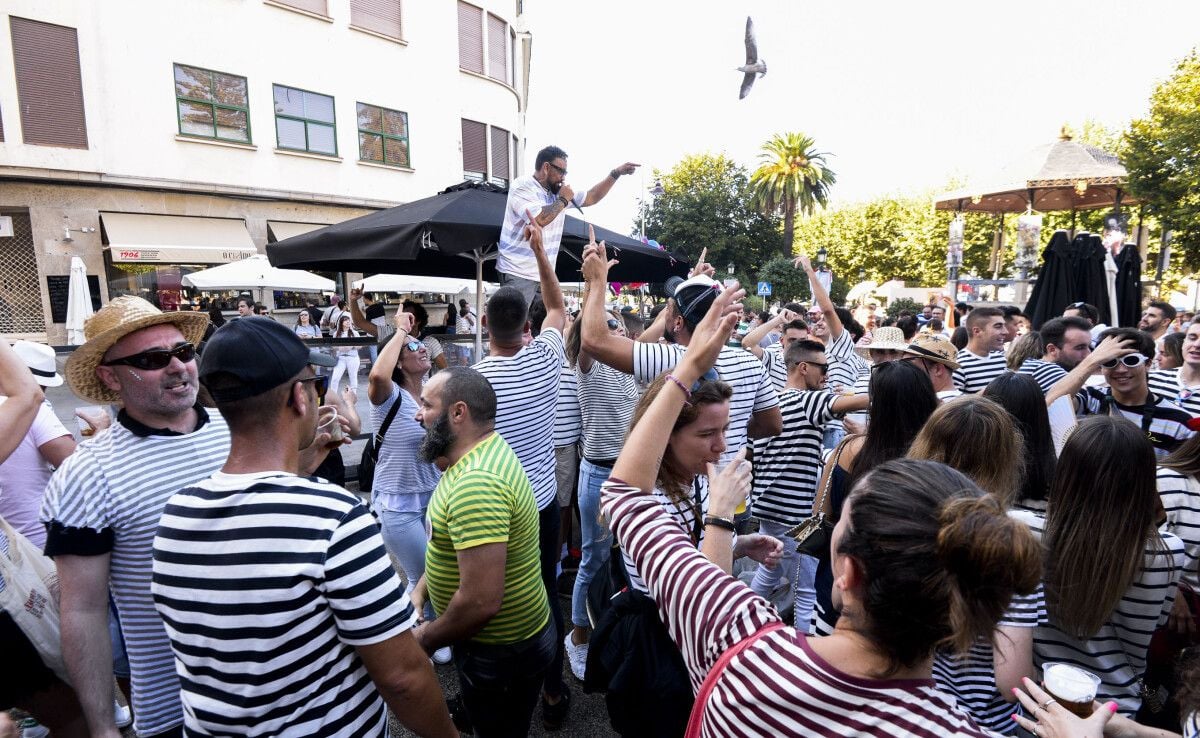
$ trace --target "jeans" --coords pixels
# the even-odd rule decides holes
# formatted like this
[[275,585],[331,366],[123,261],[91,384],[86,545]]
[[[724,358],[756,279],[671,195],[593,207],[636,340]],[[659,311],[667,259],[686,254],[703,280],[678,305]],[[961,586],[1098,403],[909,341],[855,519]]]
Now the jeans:
[[540,282],[537,280],[532,280],[510,274],[500,273],[498,276],[500,285],[512,287],[520,291],[526,301],[527,306],[532,304],[533,298],[540,293]]
[[826,427],[823,433],[823,447],[826,449],[834,449],[846,435],[844,428],[838,427]]
[[357,395],[358,389],[358,375],[361,361],[357,353],[337,356],[337,363],[332,369],[329,385],[330,392],[337,393],[339,382],[344,372],[347,377],[347,383]]
[[798,553],[796,540],[783,534],[793,526],[762,520],[759,526],[760,533],[774,537],[783,544],[783,556],[779,564],[773,568],[769,568],[762,564],[758,566],[750,586],[755,593],[768,600],[786,571],[791,581],[791,592],[795,605],[793,621],[802,632],[806,632],[815,603],[815,588],[814,583],[817,559]]
[[581,459],[578,486],[578,502],[580,521],[582,554],[572,593],[571,616],[573,624],[580,627],[590,627],[587,609],[587,595],[590,583],[608,562],[612,538],[611,532],[599,519],[601,485],[611,474],[611,468],[593,464],[586,459]]
[[539,542],[541,571],[552,620],[551,624],[556,645],[553,650],[553,658],[545,674],[544,692],[552,697],[563,695],[567,689],[562,678],[564,654],[564,621],[557,593],[557,570],[561,552],[559,541],[559,534],[561,526],[560,509],[553,501],[539,512]]
[[[425,572],[426,531],[424,523],[425,511],[401,511],[378,510],[382,536],[386,548],[399,562],[407,580],[406,593],[411,592],[416,583]],[[427,600],[424,607],[426,619],[431,619],[435,616],[432,606]]]
[[[479,644],[469,640],[453,645],[453,660],[460,682],[463,702],[476,734],[482,738],[523,738],[528,735],[538,695],[555,650],[561,652],[561,640],[556,650],[551,622],[534,637],[513,644]],[[555,505],[550,508],[557,514]]]

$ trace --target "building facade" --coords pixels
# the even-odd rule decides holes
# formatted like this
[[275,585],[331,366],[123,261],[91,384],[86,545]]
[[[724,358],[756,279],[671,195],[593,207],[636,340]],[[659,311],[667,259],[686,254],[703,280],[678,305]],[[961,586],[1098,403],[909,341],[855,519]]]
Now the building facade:
[[[196,308],[201,296],[182,287],[181,278],[190,272],[263,252],[266,243],[382,208],[429,196],[466,178],[505,181],[517,175],[521,160],[532,36],[524,26],[520,0],[239,0],[212,2],[112,0],[6,0],[0,32],[0,58],[12,72],[0,75],[0,280],[0,334],[63,344],[63,291],[73,255],[84,260],[97,304],[121,294],[139,294],[167,309]],[[228,301],[231,295],[205,294],[204,300]],[[284,304],[303,297],[275,295]]]

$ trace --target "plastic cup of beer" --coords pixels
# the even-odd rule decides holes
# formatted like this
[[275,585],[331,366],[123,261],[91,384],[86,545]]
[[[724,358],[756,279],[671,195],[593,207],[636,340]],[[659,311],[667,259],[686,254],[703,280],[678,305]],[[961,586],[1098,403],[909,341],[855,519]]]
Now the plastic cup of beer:
[[81,406],[76,409],[76,420],[80,436],[85,438],[93,436],[101,424],[104,418],[108,413],[107,407],[101,406]]
[[321,409],[321,419],[317,427],[318,434],[326,432],[330,434],[330,442],[340,444],[344,438],[344,434],[341,425],[338,421],[338,413],[336,407],[327,407]]
[[1046,691],[1060,704],[1079,717],[1086,718],[1092,714],[1092,708],[1101,680],[1094,674],[1066,663],[1050,662],[1043,665],[1043,684]]

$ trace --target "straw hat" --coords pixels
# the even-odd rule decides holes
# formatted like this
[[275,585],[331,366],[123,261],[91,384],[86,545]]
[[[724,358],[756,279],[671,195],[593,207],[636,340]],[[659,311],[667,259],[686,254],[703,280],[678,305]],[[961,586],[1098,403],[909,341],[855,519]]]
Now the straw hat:
[[950,340],[938,334],[918,334],[904,350],[908,354],[944,364],[952,370],[960,369],[957,359],[958,351]]
[[908,343],[904,338],[903,332],[900,328],[892,326],[877,327],[872,331],[869,343],[859,342],[854,348],[854,352],[865,359],[870,359],[869,351],[873,349],[901,351],[908,347]]
[[161,324],[172,324],[178,327],[187,341],[199,346],[209,322],[207,314],[200,312],[163,312],[142,298],[131,296],[121,296],[114,299],[85,321],[84,332],[86,342],[75,350],[67,360],[65,367],[66,380],[75,394],[81,398],[105,404],[122,402],[119,394],[107,388],[96,375],[96,368],[109,348],[123,337],[138,330]]

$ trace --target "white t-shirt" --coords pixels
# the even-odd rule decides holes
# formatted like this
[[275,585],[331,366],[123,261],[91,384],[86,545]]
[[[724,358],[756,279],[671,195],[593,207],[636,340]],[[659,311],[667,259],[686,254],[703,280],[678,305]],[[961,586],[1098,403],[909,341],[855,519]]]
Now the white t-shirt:
[[[528,219],[527,212],[537,215],[545,207],[555,202],[558,197],[547,190],[530,175],[514,179],[511,183],[506,204],[504,221],[500,237],[496,268],[497,272],[536,281],[540,278],[537,263],[524,232]],[[550,223],[543,226],[542,231],[543,247],[550,264],[555,265],[565,222],[565,207]],[[574,195],[575,204],[582,205],[587,195],[586,191]]]
[[[39,515],[46,486],[51,476],[53,469],[39,451],[40,446],[61,437],[71,435],[58,419],[48,401],[44,401],[40,407],[34,421],[20,444],[0,465],[0,515],[16,530],[22,534],[40,549],[44,547],[46,535],[45,529],[39,519]],[[0,396],[1,405],[8,397]]]

